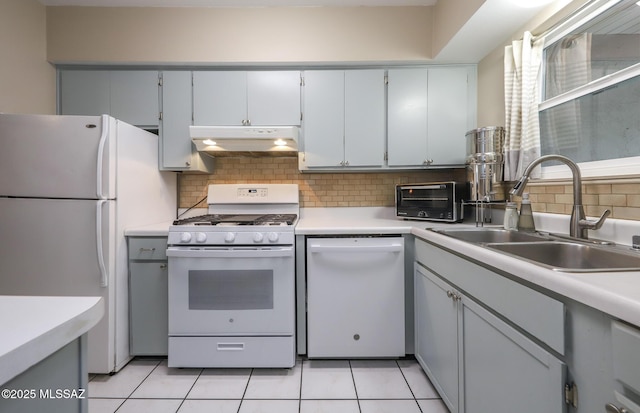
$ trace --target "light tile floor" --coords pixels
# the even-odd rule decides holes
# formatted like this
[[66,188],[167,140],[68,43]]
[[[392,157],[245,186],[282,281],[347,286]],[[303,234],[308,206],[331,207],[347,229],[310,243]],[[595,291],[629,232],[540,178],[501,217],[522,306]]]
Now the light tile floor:
[[89,413],[177,413],[336,413],[449,413],[417,362],[413,359],[391,360],[314,360],[300,359],[295,367],[290,369],[184,369],[168,368],[164,359],[136,358],[116,375],[92,375],[89,384]]

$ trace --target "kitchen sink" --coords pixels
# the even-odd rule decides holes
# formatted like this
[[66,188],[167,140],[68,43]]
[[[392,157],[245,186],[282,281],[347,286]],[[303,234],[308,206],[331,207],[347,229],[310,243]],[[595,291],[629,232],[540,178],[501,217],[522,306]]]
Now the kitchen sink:
[[629,252],[611,247],[600,247],[578,243],[558,241],[506,243],[485,244],[485,246],[494,250],[517,257],[554,270],[568,272],[601,272],[624,271],[640,271],[640,253]]
[[588,240],[577,239],[562,235],[534,232],[522,232],[505,230],[501,228],[469,228],[467,229],[430,229],[431,231],[464,241],[476,244],[489,249],[525,260],[531,263],[562,272],[604,272],[627,271],[640,271],[640,252],[631,251],[612,243],[596,240]]
[[549,238],[539,234],[505,230],[500,228],[476,228],[472,229],[448,229],[444,230],[436,229],[432,229],[432,231],[458,239],[466,242],[486,244],[489,243],[511,243],[548,241]]

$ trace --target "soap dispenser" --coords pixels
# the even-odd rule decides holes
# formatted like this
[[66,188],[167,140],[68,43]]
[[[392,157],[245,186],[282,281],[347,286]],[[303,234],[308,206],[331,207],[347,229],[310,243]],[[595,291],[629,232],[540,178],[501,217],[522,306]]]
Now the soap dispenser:
[[533,232],[535,231],[535,226],[532,213],[531,203],[529,197],[529,193],[524,193],[522,197],[521,207],[520,214],[518,221],[518,231]]

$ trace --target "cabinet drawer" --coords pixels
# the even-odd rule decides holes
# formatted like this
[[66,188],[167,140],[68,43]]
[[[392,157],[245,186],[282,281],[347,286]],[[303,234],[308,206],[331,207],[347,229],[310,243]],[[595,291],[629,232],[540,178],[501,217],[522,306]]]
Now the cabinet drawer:
[[565,309],[563,303],[487,269],[421,240],[416,240],[415,252],[417,262],[439,275],[455,286],[485,305],[491,308],[546,344],[551,348],[561,354],[565,354]]
[[636,392],[640,393],[640,359],[638,355],[640,352],[640,330],[617,321],[612,321],[612,341],[613,353],[614,375],[615,379],[630,387]]
[[129,260],[166,260],[167,238],[165,237],[129,237]]

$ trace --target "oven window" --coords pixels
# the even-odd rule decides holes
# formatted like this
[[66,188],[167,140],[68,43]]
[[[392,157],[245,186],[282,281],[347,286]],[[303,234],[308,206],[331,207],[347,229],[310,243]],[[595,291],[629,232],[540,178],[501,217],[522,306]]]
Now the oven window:
[[410,208],[423,208],[446,209],[449,204],[449,197],[450,191],[446,188],[440,189],[402,189],[401,204],[400,206]]
[[189,310],[254,310],[273,309],[273,270],[189,270]]

